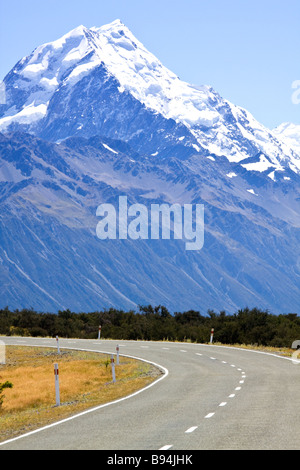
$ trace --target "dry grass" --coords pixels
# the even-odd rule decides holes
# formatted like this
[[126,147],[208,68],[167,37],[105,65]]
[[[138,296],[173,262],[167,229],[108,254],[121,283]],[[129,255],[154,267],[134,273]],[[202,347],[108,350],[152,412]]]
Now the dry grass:
[[293,349],[285,347],[260,346],[256,345],[246,344],[226,344],[215,342],[213,344],[218,346],[222,346],[233,347],[244,349],[249,349],[259,351],[266,352],[287,357],[291,357],[295,351]]
[[[59,356],[54,349],[7,346],[6,351],[6,365],[0,365],[0,384],[8,381],[13,384],[13,388],[4,390],[5,397],[0,412],[0,442],[8,439],[95,406],[106,403],[130,394],[142,388],[150,383],[162,373],[149,364],[128,358],[120,358],[120,365],[115,365],[117,383],[112,383],[110,356],[101,354],[69,350],[63,350]],[[54,363],[59,363],[59,378],[61,406],[57,407],[55,403],[55,392]]]

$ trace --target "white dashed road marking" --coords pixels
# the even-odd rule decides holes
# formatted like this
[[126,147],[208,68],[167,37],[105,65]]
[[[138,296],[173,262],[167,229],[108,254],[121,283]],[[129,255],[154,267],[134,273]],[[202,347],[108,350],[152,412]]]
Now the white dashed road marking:
[[186,433],[191,433],[195,431],[198,427],[199,426],[195,426],[190,428],[186,431],[184,432]]
[[[230,364],[231,368],[236,368],[240,373],[241,371],[241,379],[243,379],[239,381],[239,384],[244,384],[244,380],[246,377],[245,373],[241,368],[237,368],[235,364]],[[190,434],[197,430],[199,426],[192,426],[185,431],[185,434]],[[166,445],[160,449],[158,450],[167,450],[171,449],[174,445]],[[206,419],[212,418],[215,414],[215,412],[211,412],[206,415],[205,418]],[[217,406],[222,407],[223,407],[227,405],[226,401],[222,402]],[[234,392],[227,397],[232,399],[236,396]],[[237,391],[241,390],[241,386],[235,387],[235,391]],[[210,356],[208,357],[212,360],[218,360],[214,357]],[[203,356],[203,354],[201,353],[194,353],[198,356]],[[184,353],[188,352],[185,350],[180,350],[180,352]],[[227,364],[227,362],[223,360],[221,361],[223,364]],[[169,348],[163,348],[161,349],[169,350]]]

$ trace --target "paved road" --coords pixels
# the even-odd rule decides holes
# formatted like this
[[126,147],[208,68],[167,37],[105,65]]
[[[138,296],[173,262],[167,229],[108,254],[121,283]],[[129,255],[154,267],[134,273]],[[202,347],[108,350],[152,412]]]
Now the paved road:
[[[115,352],[116,345],[120,343],[120,354],[125,354],[151,361],[164,367],[168,371],[164,378],[148,389],[128,399],[89,412],[23,437],[0,445],[0,450],[19,450],[23,449],[38,450],[57,450],[61,449],[80,450],[98,449],[109,450],[175,450],[240,449],[299,449],[300,429],[300,366],[287,359],[245,350],[209,345],[204,345],[152,342],[66,340],[60,339],[60,347],[79,348],[104,352]],[[55,340],[26,338],[0,338],[7,344],[25,344],[55,346]]]

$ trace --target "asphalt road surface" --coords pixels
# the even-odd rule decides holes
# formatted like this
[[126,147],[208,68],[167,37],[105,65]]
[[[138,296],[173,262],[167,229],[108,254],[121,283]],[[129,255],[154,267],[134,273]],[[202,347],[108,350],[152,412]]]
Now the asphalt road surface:
[[[163,373],[159,381],[145,390],[128,398],[103,407],[98,407],[16,439],[0,443],[0,450],[171,450],[298,450],[300,441],[300,366],[288,359],[273,355],[235,348],[210,345],[178,343],[60,339],[60,348],[76,348],[111,353],[116,353],[116,344],[120,345],[120,355],[129,355],[149,361],[161,366]],[[55,339],[0,337],[5,344],[47,346],[56,346]]]

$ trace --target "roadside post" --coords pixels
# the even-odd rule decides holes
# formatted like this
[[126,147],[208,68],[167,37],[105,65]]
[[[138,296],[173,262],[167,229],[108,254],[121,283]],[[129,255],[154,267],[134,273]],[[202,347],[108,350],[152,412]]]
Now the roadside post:
[[101,336],[101,328],[103,327],[99,326],[98,335],[98,340],[100,340]]
[[54,365],[55,387],[56,403],[56,406],[60,406],[60,398],[59,381],[59,372],[58,365],[56,362]]
[[6,346],[5,343],[2,341],[0,341],[0,365],[5,365],[6,363],[6,348],[5,350]]
[[113,383],[115,383],[116,382],[115,369],[114,357],[112,353],[111,357],[111,361],[112,373]]
[[117,365],[119,365],[119,346],[118,344],[116,348],[117,354]]
[[213,342],[214,328],[211,329],[210,344],[214,343]]
[[58,336],[56,336],[57,347],[57,351],[59,355],[60,353],[59,340]]

